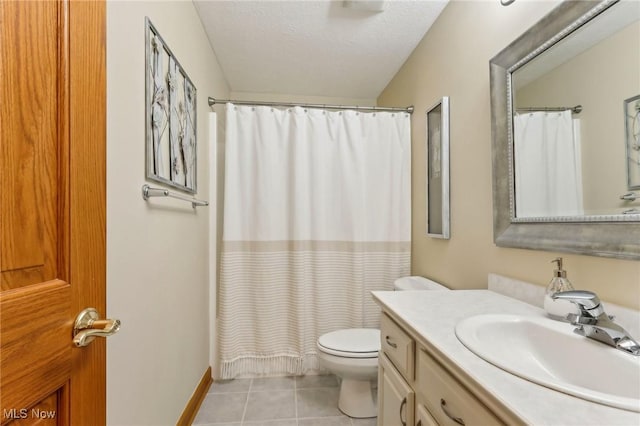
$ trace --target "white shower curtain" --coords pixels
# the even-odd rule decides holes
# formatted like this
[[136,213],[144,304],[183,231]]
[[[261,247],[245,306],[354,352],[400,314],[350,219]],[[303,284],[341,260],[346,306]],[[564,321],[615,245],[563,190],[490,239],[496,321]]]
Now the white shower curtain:
[[296,108],[285,110],[266,107],[245,107],[228,104],[226,118],[225,188],[224,222],[221,263],[218,341],[219,376],[225,380],[243,374],[302,374],[317,367],[316,340],[321,334],[342,328],[379,326],[379,311],[368,292],[372,290],[390,290],[395,278],[409,274],[410,263],[410,116],[405,113],[338,111]]
[[515,197],[516,217],[566,216],[583,215],[583,205],[579,119],[572,119],[571,110],[559,112],[532,112],[517,114],[514,118]]

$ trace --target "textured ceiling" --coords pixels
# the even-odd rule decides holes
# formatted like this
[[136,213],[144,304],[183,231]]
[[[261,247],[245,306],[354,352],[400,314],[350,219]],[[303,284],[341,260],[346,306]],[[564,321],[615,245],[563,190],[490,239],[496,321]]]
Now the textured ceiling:
[[[343,7],[343,1],[316,0],[312,1],[232,1],[194,0],[195,4],[231,90],[235,92],[247,92],[354,98],[376,98],[399,69],[446,5],[447,0],[432,1],[420,0],[352,1],[352,7]],[[365,9],[383,7],[381,13]]]

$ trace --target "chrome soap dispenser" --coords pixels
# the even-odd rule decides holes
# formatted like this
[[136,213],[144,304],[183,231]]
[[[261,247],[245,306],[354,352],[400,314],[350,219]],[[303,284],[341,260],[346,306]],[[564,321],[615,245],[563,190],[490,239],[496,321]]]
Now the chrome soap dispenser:
[[551,296],[556,293],[560,292],[569,291],[574,289],[571,283],[567,278],[566,272],[563,268],[563,259],[559,256],[550,263],[557,262],[557,269],[554,270],[554,275],[549,284],[546,290],[544,301],[544,308],[550,318],[562,321],[568,321],[566,318],[568,314],[573,313],[578,314],[579,312],[577,307],[572,302],[565,300],[553,299]]

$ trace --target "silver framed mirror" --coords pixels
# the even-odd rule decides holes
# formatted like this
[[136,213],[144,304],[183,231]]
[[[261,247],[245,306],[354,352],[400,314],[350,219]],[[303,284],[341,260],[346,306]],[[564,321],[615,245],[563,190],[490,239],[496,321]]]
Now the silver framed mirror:
[[[497,246],[565,252],[629,259],[640,259],[640,211],[634,210],[637,200],[621,199],[626,189],[624,123],[620,118],[607,119],[602,113],[596,113],[598,120],[591,119],[575,124],[573,107],[577,105],[592,114],[610,104],[615,105],[613,114],[620,117],[620,106],[625,98],[624,94],[637,89],[627,87],[612,99],[588,103],[587,95],[600,86],[607,86],[608,80],[601,80],[575,91],[573,98],[567,88],[572,85],[565,81],[551,86],[554,97],[540,100],[532,96],[525,96],[524,86],[532,87],[544,81],[551,81],[564,69],[569,69],[569,62],[584,60],[586,53],[598,48],[581,41],[588,38],[612,39],[612,16],[616,14],[632,18],[621,26],[634,34],[640,26],[638,19],[640,8],[637,3],[614,0],[596,2],[565,1],[490,60],[494,223],[494,240]],[[526,106],[528,116],[534,112],[544,115],[563,115],[563,128],[568,134],[581,136],[587,122],[595,127],[615,126],[615,129],[598,138],[601,150],[605,143],[606,154],[621,150],[615,157],[615,163],[594,167],[584,159],[589,155],[602,159],[604,153],[590,154],[591,148],[583,148],[574,159],[578,175],[574,189],[578,192],[577,201],[570,206],[551,210],[526,210],[527,202],[518,183],[523,176],[527,176],[517,159],[523,155],[515,149],[520,144],[515,133],[520,131],[519,123],[514,124],[514,116]],[[612,204],[605,207],[591,207],[592,190],[606,180],[614,182],[603,194]],[[604,171],[616,177],[607,178],[584,176],[585,172],[592,170]],[[545,170],[533,180],[537,183],[557,171]],[[534,161],[535,154],[525,153],[526,162]],[[556,198],[563,201],[571,197],[561,192]],[[564,176],[550,185],[555,186],[569,179]],[[539,191],[548,197],[550,187],[543,187]],[[583,78],[573,70],[571,81]],[[578,50],[570,53],[571,45],[579,45]],[[596,37],[604,28],[611,32]],[[631,5],[631,12],[618,10]],[[529,92],[542,93],[539,86]],[[541,202],[534,199],[532,205],[539,207]],[[640,71],[635,71],[635,83],[640,82],[637,76]],[[619,77],[611,77],[611,81],[618,81]],[[550,162],[543,159],[541,164],[546,165]],[[618,69],[607,62],[610,69]],[[540,165],[532,168],[541,170]]]

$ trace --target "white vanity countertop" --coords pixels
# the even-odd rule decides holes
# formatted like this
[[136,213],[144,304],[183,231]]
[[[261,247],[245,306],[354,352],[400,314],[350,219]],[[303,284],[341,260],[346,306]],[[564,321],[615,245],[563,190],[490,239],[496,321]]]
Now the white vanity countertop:
[[506,372],[475,355],[460,343],[455,334],[455,326],[458,321],[471,316],[491,313],[545,316],[545,312],[541,309],[520,301],[486,290],[458,290],[454,291],[378,291],[372,292],[375,301],[386,311],[391,312],[409,326],[409,331],[427,341],[443,353],[454,363],[527,423],[535,425],[608,425],[640,425],[640,414],[610,407],[583,400],[533,383]]

